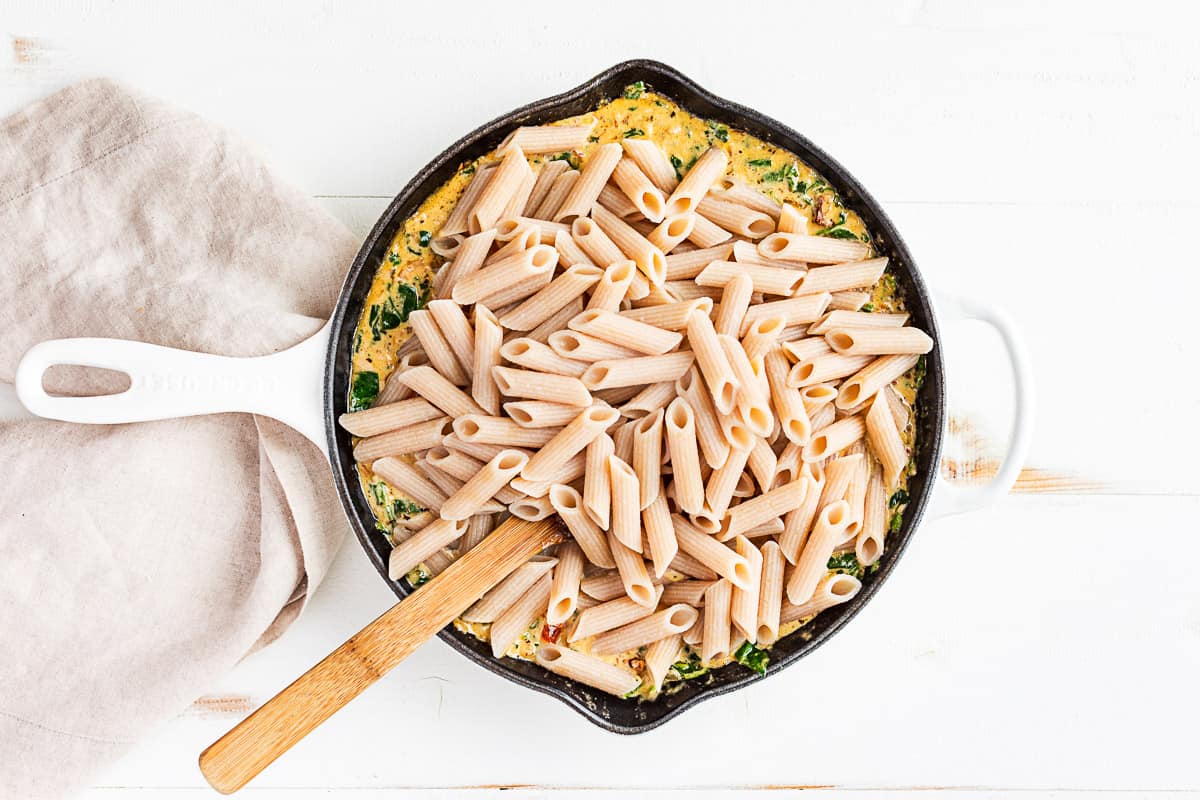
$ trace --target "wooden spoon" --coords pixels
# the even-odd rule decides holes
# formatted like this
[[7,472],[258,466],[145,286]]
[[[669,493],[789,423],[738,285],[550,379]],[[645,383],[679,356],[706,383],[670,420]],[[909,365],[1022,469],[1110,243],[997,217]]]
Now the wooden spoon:
[[510,518],[446,570],[376,619],[202,752],[199,758],[200,770],[212,787],[223,794],[234,793],[300,740],[447,625],[497,583],[539,551],[567,537],[556,517],[534,522]]

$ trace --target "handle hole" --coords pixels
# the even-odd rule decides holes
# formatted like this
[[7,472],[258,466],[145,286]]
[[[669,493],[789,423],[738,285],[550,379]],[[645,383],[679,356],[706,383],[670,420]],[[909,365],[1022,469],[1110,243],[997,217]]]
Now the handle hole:
[[123,371],[76,365],[59,364],[50,366],[42,376],[42,387],[47,394],[54,397],[98,397],[120,394],[129,390],[132,384],[130,376]]

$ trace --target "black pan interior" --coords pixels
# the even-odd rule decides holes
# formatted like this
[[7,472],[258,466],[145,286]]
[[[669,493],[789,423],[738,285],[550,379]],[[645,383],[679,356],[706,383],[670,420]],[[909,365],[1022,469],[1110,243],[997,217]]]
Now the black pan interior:
[[[327,357],[325,392],[326,425],[338,493],[357,537],[383,579],[401,599],[412,591],[406,583],[387,579],[388,543],[375,528],[375,520],[360,490],[349,435],[334,423],[339,415],[347,410],[351,340],[373,277],[395,233],[423,199],[448,179],[462,161],[474,159],[493,149],[514,126],[538,124],[590,111],[639,80],[699,115],[748,132],[791,151],[822,174],[874,234],[876,248],[888,257],[916,325],[940,341],[928,291],[903,241],[882,209],[849,172],[798,132],[755,111],[710,94],[671,67],[655,61],[637,60],[618,64],[569,92],[528,105],[486,124],[459,140],[422,169],[399,193],[371,231],[349,270],[333,319],[333,334]],[[878,570],[865,578],[862,592],[849,603],[824,612],[803,629],[773,646],[766,676],[760,676],[736,663],[685,683],[674,693],[646,703],[616,698],[549,673],[528,662],[492,658],[488,644],[448,627],[439,634],[443,640],[476,663],[517,683],[558,698],[596,724],[615,733],[637,733],[652,729],[697,703],[770,676],[800,660],[848,622],[868,602],[892,570],[923,517],[939,461],[944,413],[943,364],[939,347],[927,357],[927,376],[919,396],[917,474],[910,480],[910,502],[901,532],[890,536]]]

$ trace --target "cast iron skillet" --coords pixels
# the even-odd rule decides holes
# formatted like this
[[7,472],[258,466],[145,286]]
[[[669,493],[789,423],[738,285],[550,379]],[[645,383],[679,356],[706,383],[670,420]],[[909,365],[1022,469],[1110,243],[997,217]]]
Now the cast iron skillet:
[[[361,491],[348,433],[335,424],[338,416],[347,410],[352,342],[368,290],[395,234],[423,200],[453,175],[460,165],[492,150],[515,126],[540,124],[589,112],[637,81],[681,104],[688,111],[746,131],[796,154],[836,189],[847,206],[857,212],[873,235],[876,251],[886,256],[912,316],[912,324],[940,340],[929,292],[900,236],[879,205],[847,170],[798,132],[755,111],[713,95],[667,65],[648,59],[620,63],[568,92],[533,103],[487,123],[456,142],[425,166],[398,194],[371,231],[349,271],[332,319],[332,332],[326,360],[325,424],[338,492],[356,535],[378,572],[400,598],[413,591],[405,581],[389,581],[387,563],[391,547],[375,527],[375,519]],[[890,535],[878,571],[864,578],[862,591],[851,601],[823,612],[803,629],[773,645],[766,675],[760,676],[736,663],[681,684],[681,688],[652,702],[625,701],[551,673],[527,661],[493,658],[488,644],[449,626],[439,634],[445,642],[481,666],[519,684],[562,700],[595,724],[615,733],[633,734],[651,730],[699,702],[768,678],[810,653],[855,616],[887,579],[918,525],[927,505],[942,443],[945,413],[942,350],[937,346],[927,357],[927,374],[918,396],[916,427],[916,472],[909,484],[910,501],[900,533]]]

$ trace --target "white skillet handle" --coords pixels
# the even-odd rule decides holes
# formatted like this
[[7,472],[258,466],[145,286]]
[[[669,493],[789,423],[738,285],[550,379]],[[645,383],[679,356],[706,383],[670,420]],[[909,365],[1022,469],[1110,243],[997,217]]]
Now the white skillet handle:
[[[323,416],[324,359],[331,327],[327,322],[314,336],[284,351],[266,356],[243,358],[218,356],[126,340],[99,338],[54,339],[37,344],[24,355],[15,373],[15,392],[27,410],[40,417],[76,423],[109,424],[155,420],[224,412],[246,412],[268,416],[283,422],[309,438],[328,456]],[[54,365],[77,365],[124,371],[131,379],[130,389],[114,395],[90,397],[58,397],[47,394],[42,386],[45,370]]]
[[1023,466],[1030,447],[1034,425],[1034,392],[1032,367],[1026,346],[1016,326],[1005,313],[997,308],[977,303],[968,299],[939,293],[935,297],[935,306],[943,329],[959,321],[973,319],[988,323],[1000,334],[1009,357],[1014,379],[1016,405],[1012,438],[1007,454],[995,477],[979,486],[958,486],[939,476],[932,500],[930,514],[935,518],[973,511],[992,505],[1006,495],[1015,483]]

